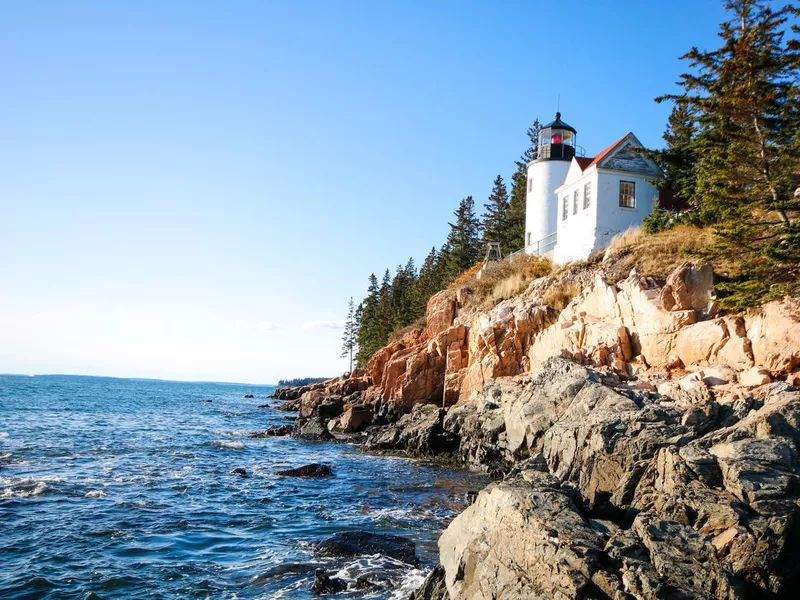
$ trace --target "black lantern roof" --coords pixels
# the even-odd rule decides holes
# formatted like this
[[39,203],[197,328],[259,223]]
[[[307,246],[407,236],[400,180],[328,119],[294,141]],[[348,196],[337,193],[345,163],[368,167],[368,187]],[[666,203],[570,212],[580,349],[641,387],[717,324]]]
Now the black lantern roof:
[[577,133],[576,129],[569,125],[565,123],[561,120],[561,113],[557,112],[555,115],[555,120],[548,124],[542,128],[552,128],[566,130]]

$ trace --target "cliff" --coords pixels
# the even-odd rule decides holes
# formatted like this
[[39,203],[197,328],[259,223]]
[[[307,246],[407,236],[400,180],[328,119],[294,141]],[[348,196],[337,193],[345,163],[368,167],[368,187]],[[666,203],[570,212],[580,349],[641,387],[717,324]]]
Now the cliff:
[[604,259],[570,268],[532,282],[524,292],[488,308],[475,301],[468,287],[446,290],[429,300],[425,330],[414,330],[374,355],[365,370],[305,389],[281,392],[289,408],[300,410],[295,433],[316,438],[364,430],[365,449],[448,455],[503,479],[480,493],[473,505],[453,521],[440,539],[441,568],[436,569],[416,597],[464,599],[495,598],[787,598],[798,583],[793,568],[800,550],[798,530],[800,411],[800,331],[800,301],[789,298],[740,315],[720,315],[715,300],[712,267],[683,261],[658,281],[639,272],[636,261],[609,251]]

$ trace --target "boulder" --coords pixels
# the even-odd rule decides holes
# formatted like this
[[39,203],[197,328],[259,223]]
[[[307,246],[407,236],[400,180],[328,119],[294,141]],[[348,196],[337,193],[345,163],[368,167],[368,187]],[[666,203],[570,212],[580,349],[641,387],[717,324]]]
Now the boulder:
[[302,395],[299,410],[299,416],[303,418],[318,417],[326,420],[339,415],[343,409],[343,400],[342,396],[329,394],[324,390],[313,390]]
[[740,374],[739,379],[740,384],[747,387],[756,387],[770,383],[772,380],[769,370],[764,367],[756,366]]
[[711,265],[705,264],[699,266],[687,261],[674,270],[667,278],[666,282],[660,293],[660,300],[664,309],[668,311],[691,310],[698,311],[705,315],[712,314],[716,311],[714,301],[715,297],[713,281],[714,277]]
[[371,423],[373,418],[373,411],[371,407],[366,405],[354,405],[348,407],[341,415],[329,421],[328,428],[346,433],[353,433],[359,431]]
[[315,576],[311,588],[312,594],[317,595],[331,594],[345,591],[347,588],[347,582],[340,578],[332,577],[325,573],[325,571],[321,569],[316,569]]
[[774,301],[745,315],[746,334],[751,343],[755,363],[765,367],[775,376],[790,373],[800,365],[800,299],[790,298],[780,302]]
[[294,429],[293,425],[276,425],[266,429],[268,430],[254,432],[249,434],[249,438],[255,438],[278,437],[291,435]]
[[336,439],[327,428],[327,421],[317,418],[311,418],[309,419],[298,419],[294,425],[292,435],[296,437],[314,441],[333,441]]
[[337,533],[321,541],[314,546],[313,553],[315,557],[349,557],[379,554],[412,565],[418,564],[414,542],[404,537],[374,532],[356,530]]
[[445,431],[442,424],[444,411],[436,406],[427,404],[418,404],[413,407],[410,413],[406,414],[395,424],[386,426],[371,433],[363,446],[368,450],[402,450],[413,455],[434,455],[454,452],[458,450],[459,444],[459,438],[451,432]]
[[328,466],[316,463],[313,463],[299,467],[287,469],[276,472],[276,475],[291,477],[328,477],[333,475],[332,469]]
[[493,600],[528,598],[549,598],[564,600],[583,597],[588,587],[604,546],[604,538],[579,513],[570,496],[562,491],[554,477],[540,473],[531,475],[528,482],[521,477],[494,484],[478,494],[476,502],[454,519],[439,539],[440,559],[445,571],[445,582],[452,599]]

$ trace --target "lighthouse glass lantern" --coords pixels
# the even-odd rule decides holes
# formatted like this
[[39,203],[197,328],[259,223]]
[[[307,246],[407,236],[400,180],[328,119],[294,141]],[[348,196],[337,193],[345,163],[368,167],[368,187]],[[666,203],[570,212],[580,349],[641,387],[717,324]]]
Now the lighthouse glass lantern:
[[557,111],[555,120],[542,128],[539,135],[539,146],[537,159],[564,160],[570,161],[575,155],[576,151],[576,130],[561,120],[561,113]]

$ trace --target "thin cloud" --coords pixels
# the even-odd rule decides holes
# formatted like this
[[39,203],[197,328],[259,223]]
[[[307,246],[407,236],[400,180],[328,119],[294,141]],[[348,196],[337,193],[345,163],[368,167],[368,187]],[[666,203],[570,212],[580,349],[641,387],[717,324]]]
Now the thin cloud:
[[278,329],[278,326],[274,323],[270,321],[262,321],[257,324],[257,330],[261,333],[267,333],[275,331]]
[[335,321],[320,320],[304,322],[301,327],[305,330],[318,329],[341,329],[345,326],[342,323]]

